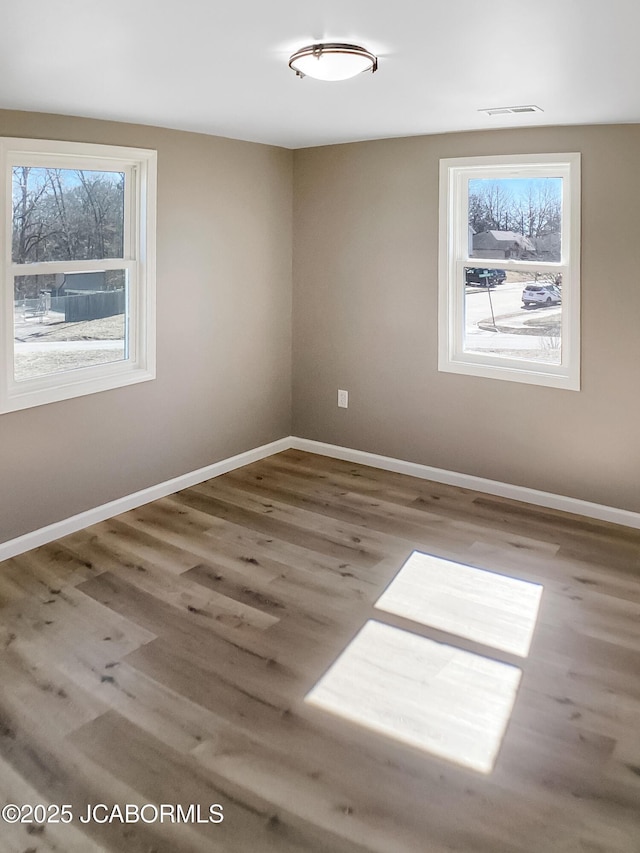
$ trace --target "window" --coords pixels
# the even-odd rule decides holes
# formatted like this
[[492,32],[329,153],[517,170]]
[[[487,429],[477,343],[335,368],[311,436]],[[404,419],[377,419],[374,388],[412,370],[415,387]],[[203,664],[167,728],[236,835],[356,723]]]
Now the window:
[[439,370],[444,371],[580,390],[579,296],[580,218],[580,157],[579,153],[548,155],[520,155],[442,160],[440,169],[439,348]]
[[2,321],[0,325],[0,411],[7,412],[148,380],[155,377],[155,235],[156,151],[76,143],[0,138],[0,211],[0,224],[4,238],[4,258],[1,268]]

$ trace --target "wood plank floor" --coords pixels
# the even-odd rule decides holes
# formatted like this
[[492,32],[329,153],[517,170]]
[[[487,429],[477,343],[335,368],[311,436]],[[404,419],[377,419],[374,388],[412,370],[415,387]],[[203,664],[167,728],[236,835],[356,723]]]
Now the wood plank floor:
[[[0,803],[70,803],[76,816],[70,825],[0,824],[0,853],[129,853],[303,853],[640,853],[640,533],[405,476],[290,450],[102,523],[0,564]],[[493,772],[469,770],[306,702],[305,698],[365,624],[372,620],[522,668],[520,687]],[[544,586],[531,648],[526,658],[495,650],[373,606],[414,550]],[[89,804],[200,804],[205,817],[211,803],[223,806],[223,823],[79,823]],[[445,716],[450,736],[456,718]]]

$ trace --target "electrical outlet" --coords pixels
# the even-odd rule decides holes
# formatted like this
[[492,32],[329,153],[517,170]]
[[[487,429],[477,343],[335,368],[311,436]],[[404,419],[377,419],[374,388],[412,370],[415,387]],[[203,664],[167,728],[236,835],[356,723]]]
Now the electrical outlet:
[[344,408],[348,408],[348,391],[344,390],[338,390],[338,407]]

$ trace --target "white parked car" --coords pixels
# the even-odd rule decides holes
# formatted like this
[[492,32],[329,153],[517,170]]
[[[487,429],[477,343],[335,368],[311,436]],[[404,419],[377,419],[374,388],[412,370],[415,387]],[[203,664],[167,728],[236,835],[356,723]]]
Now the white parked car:
[[553,304],[560,304],[562,300],[562,295],[560,287],[556,284],[542,284],[531,282],[525,285],[522,296],[523,306],[540,305],[549,306]]

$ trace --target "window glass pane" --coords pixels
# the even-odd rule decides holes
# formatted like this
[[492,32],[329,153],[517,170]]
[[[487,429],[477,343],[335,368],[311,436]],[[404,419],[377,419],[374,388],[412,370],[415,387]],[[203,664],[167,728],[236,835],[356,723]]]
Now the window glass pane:
[[465,279],[460,286],[464,288],[464,352],[532,361],[549,364],[561,364],[562,296],[562,275],[507,271],[495,268],[473,269],[466,267],[464,273]]
[[12,202],[13,206],[12,229],[12,261],[17,264],[53,261],[123,258],[124,228],[124,198],[125,176],[123,172],[44,168],[19,166],[13,168]]
[[20,381],[90,366],[121,361],[128,357],[128,323],[127,274],[125,270],[14,277],[14,379]]
[[468,183],[469,237],[469,257],[480,258],[561,262],[561,250],[562,177],[531,178],[470,179]]

